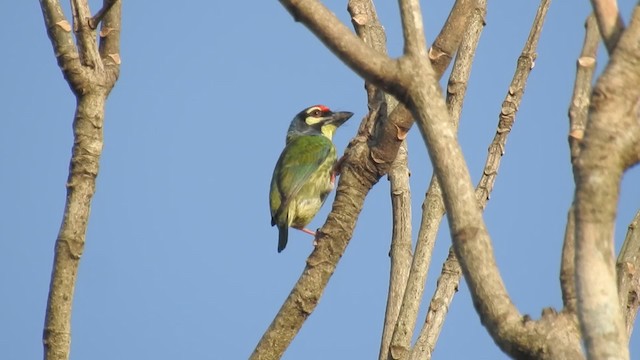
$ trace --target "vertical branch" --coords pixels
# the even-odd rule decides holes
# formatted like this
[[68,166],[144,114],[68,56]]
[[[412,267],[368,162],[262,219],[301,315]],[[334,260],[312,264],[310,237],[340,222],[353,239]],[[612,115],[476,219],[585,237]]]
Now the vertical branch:
[[100,57],[94,29],[90,26],[91,14],[87,0],[71,0],[72,4],[72,9],[74,24],[74,30],[76,33],[77,44],[82,64],[92,69],[95,68],[102,70],[102,61],[100,61]]
[[[579,155],[580,149],[580,143],[583,138],[588,116],[589,98],[592,88],[592,83],[595,70],[597,50],[600,38],[595,17],[592,13],[585,22],[585,37],[581,53],[577,63],[577,70],[572,99],[569,109],[570,130],[568,138],[572,164],[574,164]],[[568,214],[567,225],[563,245],[560,278],[563,302],[567,310],[574,313],[576,309],[575,272],[575,212],[572,206]]]
[[640,160],[640,124],[638,117],[640,90],[637,85],[640,81],[640,48],[637,40],[640,35],[640,7],[636,5],[629,26],[620,37],[609,63],[594,87],[590,101],[589,118],[578,158],[574,165],[576,187],[574,200],[576,224],[576,254],[575,258],[578,316],[587,354],[590,359],[601,359],[605,358],[628,359],[629,355],[626,330],[618,292],[613,254],[613,238],[618,199],[620,194],[620,181],[625,170]]
[[[47,305],[43,339],[46,360],[68,359],[70,350],[72,304],[79,262],[84,249],[85,237],[90,214],[90,207],[95,188],[95,183],[99,167],[99,160],[103,145],[104,108],[108,93],[115,84],[116,77],[105,74],[102,60],[97,51],[98,47],[95,37],[91,38],[93,31],[83,24],[84,19],[89,19],[87,1],[73,1],[74,26],[77,25],[78,49],[73,45],[73,39],[70,33],[71,27],[65,17],[57,0],[41,0],[40,2],[49,37],[52,43],[59,65],[77,100],[76,110],[73,123],[74,141],[67,184],[67,195],[62,222],[56,242],[53,268]],[[120,7],[118,1],[117,11],[108,11],[106,16],[119,27]],[[116,52],[119,47],[119,37],[110,40],[110,48]],[[118,72],[116,63],[114,73]]]
[[409,175],[406,140],[401,146],[389,172],[390,187],[393,213],[393,234],[390,253],[391,260],[390,279],[382,338],[379,356],[380,360],[387,359],[395,325],[398,319],[410,269],[412,256],[411,227],[411,197],[409,185]]
[[[389,288],[379,358],[385,360],[394,326],[396,321],[405,287],[411,258],[411,208],[406,144],[403,140],[396,157],[389,170],[389,179],[391,186],[391,191],[393,222],[393,231],[390,254],[391,262],[389,282]],[[354,28],[359,37],[370,46],[381,53],[386,54],[386,36],[377,16],[373,2],[369,0],[349,0],[348,7]],[[387,116],[387,109],[397,107],[397,101],[389,96],[385,96],[383,91],[377,86],[365,80],[365,88],[367,92],[369,114],[362,124],[358,134],[359,138],[370,139],[374,134],[384,130],[384,126],[390,122]]]
[[422,57],[427,55],[426,42],[424,34],[424,28],[421,9],[419,0],[399,0],[404,40],[405,41],[404,50],[405,55],[413,55]]
[[99,47],[99,51],[109,82],[115,82],[119,75],[120,65],[121,61],[120,56],[121,13],[122,2],[118,0],[103,0],[103,8],[99,11],[100,16],[96,15],[93,19],[93,26],[97,26],[96,21],[102,20],[101,27],[99,34],[100,38]]
[[561,286],[563,303],[566,310],[567,311],[575,315],[577,308],[577,299],[575,285],[575,211],[572,205],[568,212],[563,244],[561,260],[560,281]]
[[90,205],[95,189],[95,180],[98,174],[99,158],[103,144],[102,126],[104,113],[99,109],[104,109],[106,97],[102,94],[92,94],[79,97],[74,122],[74,143],[67,185],[67,195],[62,224],[56,241],[54,263],[51,279],[45,322],[44,343],[46,351],[45,358],[49,360],[68,358],[70,349],[72,304],[79,262],[84,249],[86,231],[90,214]]
[[587,19],[585,23],[585,36],[581,53],[577,61],[576,77],[572,99],[569,109],[570,131],[568,140],[570,148],[571,158],[573,164],[579,155],[580,146],[580,142],[583,138],[588,116],[589,106],[589,98],[591,94],[593,78],[595,72],[597,52],[600,38],[595,17],[592,13]]

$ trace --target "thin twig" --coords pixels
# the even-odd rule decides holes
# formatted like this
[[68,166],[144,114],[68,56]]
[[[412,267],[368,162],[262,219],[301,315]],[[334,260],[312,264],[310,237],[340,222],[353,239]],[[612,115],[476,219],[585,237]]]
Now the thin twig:
[[440,334],[451,303],[455,294],[458,290],[459,283],[462,276],[462,271],[455,255],[453,248],[451,247],[447,258],[443,264],[440,276],[439,276],[434,294],[429,304],[429,308],[422,329],[410,354],[409,360],[426,360],[431,359],[432,354]]
[[104,17],[108,12],[111,8],[118,0],[104,0],[103,5],[99,11],[91,18],[89,19],[88,24],[90,28],[95,30]]
[[577,299],[575,285],[575,211],[572,205],[567,213],[567,223],[565,229],[561,259],[560,281],[562,293],[562,297],[565,310],[570,313],[575,314],[577,310]]

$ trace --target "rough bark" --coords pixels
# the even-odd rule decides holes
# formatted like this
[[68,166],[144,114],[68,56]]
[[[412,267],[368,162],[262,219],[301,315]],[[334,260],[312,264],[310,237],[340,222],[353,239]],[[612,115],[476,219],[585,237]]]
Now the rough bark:
[[627,332],[618,293],[615,264],[613,256],[613,235],[621,178],[626,169],[638,162],[640,155],[640,123],[638,119],[638,100],[640,96],[640,89],[637,85],[640,81],[640,45],[637,40],[640,35],[640,9],[636,6],[629,26],[621,36],[613,52],[609,63],[595,85],[591,96],[589,116],[580,153],[574,164],[576,184],[574,203],[576,224],[575,235],[575,257],[578,316],[589,359],[628,359]]
[[[99,160],[103,144],[103,126],[105,101],[118,76],[119,70],[119,39],[121,6],[119,1],[105,0],[103,12],[93,20],[94,28],[91,27],[91,18],[87,1],[72,1],[76,47],[71,33],[72,27],[66,19],[58,0],[40,0],[48,34],[62,72],[77,100],[76,111],[73,122],[74,141],[67,185],[67,197],[61,226],[55,245],[55,254],[47,306],[43,338],[45,359],[68,359],[70,350],[72,305],[79,262],[83,252],[87,225],[89,220],[91,200],[95,191],[95,182],[99,168]],[[102,20],[100,44],[96,40],[95,25]]]

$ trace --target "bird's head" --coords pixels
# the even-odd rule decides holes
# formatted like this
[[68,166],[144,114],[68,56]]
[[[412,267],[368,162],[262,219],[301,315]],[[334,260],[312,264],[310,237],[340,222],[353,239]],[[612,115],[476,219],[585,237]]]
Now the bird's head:
[[287,142],[292,136],[303,135],[323,135],[331,139],[336,129],[350,118],[354,114],[351,112],[334,112],[324,105],[314,105],[303,110],[295,116],[290,125],[287,135]]

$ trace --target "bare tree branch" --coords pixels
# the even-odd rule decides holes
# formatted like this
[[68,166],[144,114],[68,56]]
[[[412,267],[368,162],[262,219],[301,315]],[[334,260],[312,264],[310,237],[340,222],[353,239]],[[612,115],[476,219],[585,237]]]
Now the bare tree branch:
[[[580,150],[580,143],[583,138],[588,116],[589,100],[592,88],[592,83],[595,70],[597,50],[600,38],[595,17],[592,13],[585,22],[585,37],[581,53],[577,63],[577,70],[572,99],[569,109],[570,130],[568,138],[571,156],[572,165],[578,157]],[[567,311],[573,313],[577,310],[575,284],[575,212],[572,206],[568,214],[567,223],[563,245],[560,278],[560,282],[562,291],[563,303]]]
[[[391,191],[393,222],[393,233],[390,252],[391,264],[390,268],[389,289],[380,350],[380,359],[386,359],[388,349],[405,287],[412,255],[411,242],[411,208],[407,161],[407,151],[406,144],[403,140],[396,158],[389,171],[389,179],[391,186]],[[378,19],[373,2],[369,0],[349,0],[348,7],[354,28],[361,39],[379,52],[386,54],[386,39],[384,31]],[[365,87],[367,91],[370,114],[362,123],[356,138],[363,142],[369,139],[378,127],[383,127],[388,121],[386,114],[388,108],[394,109],[397,105],[397,101],[391,96],[387,96],[376,86],[365,80]]]
[[575,286],[575,211],[572,205],[568,212],[563,244],[561,260],[560,282],[561,286],[563,303],[565,310],[573,314],[575,314],[577,310],[577,298]]
[[621,250],[616,264],[617,274],[617,281],[621,303],[624,314],[626,328],[628,338],[630,338],[638,311],[640,307],[640,231],[640,211],[638,211],[630,224]]
[[[473,61],[480,36],[485,23],[486,9],[486,1],[478,0],[474,9],[466,16],[469,20],[469,26],[463,38],[452,70],[447,89],[447,105],[455,129],[457,129]],[[410,354],[411,359],[421,359],[430,358],[444,321],[444,317],[452,296],[446,304],[439,301],[443,298],[434,296],[430,304],[431,320],[428,314],[421,332]],[[418,244],[422,241],[426,244],[430,244],[431,250],[444,212],[444,206],[440,187],[434,176],[425,201],[425,209],[435,209],[431,211],[425,211],[425,215],[432,215],[431,219],[423,217]],[[438,280],[437,288],[457,289],[459,278],[462,274],[452,251],[450,251],[451,262],[447,261],[443,266],[443,273],[459,275],[453,282],[444,282],[442,278]],[[437,323],[432,323],[434,315],[433,311],[439,311],[441,321]],[[426,270],[420,275],[426,277]],[[451,297],[455,291],[450,291]],[[417,317],[417,310],[413,317]]]
[[640,35],[640,8],[636,5],[629,27],[622,34],[608,65],[596,83],[591,96],[589,117],[579,157],[574,165],[576,184],[574,203],[576,219],[576,284],[578,303],[578,315],[587,353],[590,359],[614,358],[619,359],[628,359],[627,333],[619,300],[613,255],[613,243],[614,223],[622,175],[625,170],[640,160],[640,123],[638,119],[638,100],[640,96],[640,89],[637,85],[640,81],[640,45],[637,40]]
[[89,25],[91,17],[88,1],[84,0],[71,0],[72,4],[72,12],[74,23],[74,30],[76,33],[77,44],[82,64],[90,68],[96,68],[101,71],[103,65],[99,54],[95,31]]
[[404,42],[405,40],[404,51],[405,55],[422,57],[427,55],[426,42],[424,34],[424,27],[422,19],[419,0],[399,0],[400,10],[402,23]]
[[592,13],[587,19],[585,23],[585,37],[581,53],[577,63],[576,79],[574,85],[574,89],[571,104],[569,108],[569,115],[570,125],[569,142],[571,154],[571,162],[573,163],[578,156],[580,148],[580,142],[583,138],[588,116],[589,106],[589,98],[591,94],[594,71],[595,73],[597,50],[600,38],[595,17]]
[[592,6],[595,14],[600,32],[606,46],[607,50],[610,55],[612,54],[624,30],[624,24],[618,9],[617,0],[591,0]]
[[428,52],[429,58],[436,74],[443,74],[453,58],[454,53],[458,48],[463,33],[463,29],[467,29],[467,24],[471,10],[475,5],[476,0],[456,0],[456,1],[445,23]]
[[41,0],[40,3],[48,35],[51,40],[59,67],[63,70],[63,74],[70,84],[78,84],[86,77],[85,70],[82,66],[77,48],[74,43],[73,37],[71,33],[72,27],[66,18],[58,0]]
[[[439,225],[444,213],[444,206],[437,180],[434,175],[431,181],[423,206],[422,222],[418,236],[415,252],[400,311],[390,346],[388,357],[392,359],[401,358],[406,358],[410,350],[410,344],[418,313],[421,298],[424,290],[424,286]],[[441,32],[433,44],[439,44],[441,50],[446,48],[449,54],[455,50],[450,47],[459,43],[467,25],[469,15],[473,10],[473,1],[457,1],[454,5],[450,14]],[[436,73],[439,79],[451,58],[447,56],[436,57],[434,65],[438,65],[441,72]],[[454,116],[456,125],[461,107],[461,102],[460,107]]]
[[389,179],[391,183],[391,191],[393,215],[393,234],[390,253],[391,260],[390,279],[389,289],[379,359],[382,360],[387,358],[395,326],[400,310],[408,279],[412,256],[411,211],[411,201],[409,185],[409,174],[406,142],[403,143],[389,173]]
[[105,0],[100,10],[90,19],[88,23],[91,29],[96,29],[99,23],[103,20],[104,16],[108,13],[111,8],[116,2],[118,0]]
[[[120,56],[120,45],[121,19],[121,3],[117,0],[103,0],[103,9],[108,8],[109,10],[103,16],[101,29],[99,34],[100,36],[99,50],[105,72],[105,81],[115,83],[119,77],[120,65],[121,61]],[[118,4],[117,9],[113,9],[115,4]],[[108,3],[114,3],[109,6]]]
[[[463,162],[457,152],[455,138],[450,138],[440,111],[431,108],[421,97],[430,99],[435,109],[438,104],[436,95],[430,96],[431,86],[425,86],[426,90],[414,94],[409,90],[410,108],[416,110],[422,132],[439,179],[441,183],[455,250],[482,322],[502,350],[516,358],[562,358],[566,359],[581,358],[579,339],[575,330],[570,332],[575,323],[572,318],[549,310],[544,312],[540,321],[534,322],[520,315],[509,299],[496,267],[489,238],[479,213],[478,206],[469,206],[467,183],[468,173],[464,167],[457,167]],[[515,100],[520,97],[524,87],[523,79],[514,78],[515,84],[511,86],[502,110],[497,137],[507,136],[500,131],[511,127],[517,106]],[[534,22],[528,43],[536,45],[539,32],[549,4],[549,1],[542,1]],[[533,64],[534,53],[525,53],[519,58],[518,68],[524,65],[528,72]],[[488,163],[494,162],[496,157],[502,156],[502,150],[490,148]],[[485,198],[488,193],[483,190],[492,188],[492,182],[481,182],[478,189]],[[421,84],[429,84],[427,76],[417,82]]]
[[[563,331],[573,325],[572,319],[563,315],[550,316],[551,310],[544,313],[539,326],[520,315],[511,302],[497,271],[489,238],[478,207],[468,171],[448,115],[437,80],[438,75],[433,71],[426,57],[404,56],[396,61],[373,61],[378,64],[398,64],[389,66],[383,65],[379,69],[387,69],[392,74],[371,74],[375,67],[364,63],[365,69],[359,69],[358,64],[363,60],[361,48],[345,46],[354,36],[344,28],[340,28],[337,19],[327,21],[320,16],[334,16],[327,11],[315,11],[320,4],[313,0],[281,1],[300,20],[313,23],[307,25],[331,50],[358,73],[404,103],[417,120],[442,188],[454,245],[482,321],[501,348],[514,357],[541,355],[538,351],[548,350],[559,358],[576,358],[576,350],[579,358],[580,351],[575,332],[555,334],[556,323],[566,324]],[[386,170],[393,159],[410,123],[405,115],[393,117],[398,108],[388,116],[392,127],[382,126],[375,129],[373,139],[367,142],[359,141],[351,143],[332,209],[323,228],[318,231],[318,245],[307,261],[307,266],[289,297],[254,351],[253,359],[279,357],[315,306],[340,257],[346,248],[366,193]],[[544,0],[537,16],[537,26],[541,26],[549,2]],[[406,29],[417,28],[408,24],[420,14],[412,14],[409,21],[402,26]],[[503,108],[503,120],[507,122],[513,112]],[[519,92],[521,88],[509,89],[512,94]],[[329,24],[324,30],[320,24]],[[552,345],[562,345],[558,350]]]
[[301,22],[312,32],[332,51],[350,67],[365,79],[370,79],[376,83],[387,83],[392,84],[397,83],[397,66],[395,62],[383,54],[376,51],[362,41],[349,30],[336,16],[317,0],[280,0],[281,4],[291,13],[295,21]]
[[431,359],[432,354],[446,317],[454,295],[458,290],[458,286],[462,275],[462,271],[454,253],[453,247],[451,247],[447,258],[443,264],[440,277],[438,279],[436,289],[430,302],[428,312],[422,329],[410,354],[409,360],[424,360]]
[[[95,181],[98,174],[99,160],[103,144],[104,105],[109,92],[115,84],[119,67],[115,63],[109,72],[104,71],[103,59],[97,54],[98,45],[92,30],[80,24],[78,28],[78,46],[84,46],[79,50],[75,48],[71,34],[71,27],[65,17],[58,1],[52,0],[41,0],[41,6],[47,29],[59,66],[77,99],[77,106],[73,124],[74,142],[67,185],[67,196],[62,223],[55,245],[55,254],[46,313],[43,341],[45,349],[45,359],[68,359],[69,355],[71,335],[71,310],[79,262],[84,248],[86,231],[90,213],[91,200],[95,190]],[[88,4],[84,1],[73,1],[74,18],[84,19]],[[119,0],[106,15],[111,22],[119,27],[121,4]],[[117,51],[119,44],[119,36],[109,40],[111,48]],[[119,34],[119,29],[113,34]]]

